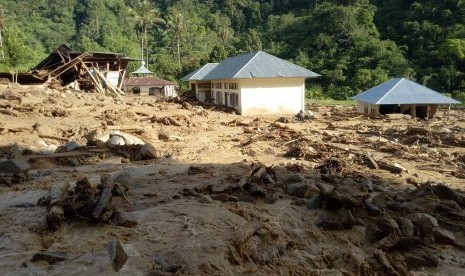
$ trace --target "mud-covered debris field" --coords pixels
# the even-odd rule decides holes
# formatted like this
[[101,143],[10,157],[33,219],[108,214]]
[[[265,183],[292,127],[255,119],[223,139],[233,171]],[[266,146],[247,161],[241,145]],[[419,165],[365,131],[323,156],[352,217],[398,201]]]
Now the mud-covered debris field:
[[310,106],[316,118],[302,122],[290,122],[291,116],[240,116],[226,109],[185,99],[161,101],[149,96],[126,95],[121,99],[63,89],[52,89],[45,86],[22,86],[0,85],[0,269],[4,275],[111,275],[117,273],[128,275],[463,275],[465,271],[465,111],[440,109],[435,119],[424,121],[401,115],[370,117],[358,115],[352,106]]

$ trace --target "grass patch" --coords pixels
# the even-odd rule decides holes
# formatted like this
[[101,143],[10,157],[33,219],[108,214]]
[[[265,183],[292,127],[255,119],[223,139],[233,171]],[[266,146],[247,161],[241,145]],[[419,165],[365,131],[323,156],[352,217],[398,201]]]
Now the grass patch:
[[315,104],[320,105],[328,106],[335,105],[339,105],[352,106],[356,105],[356,101],[354,100],[336,100],[328,98],[326,99],[311,99],[307,98],[306,100],[306,104],[309,105]]

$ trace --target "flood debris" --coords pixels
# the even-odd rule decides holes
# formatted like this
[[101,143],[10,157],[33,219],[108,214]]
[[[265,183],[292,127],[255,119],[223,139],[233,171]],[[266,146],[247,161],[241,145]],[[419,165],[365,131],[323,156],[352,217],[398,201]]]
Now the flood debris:
[[108,223],[112,220],[117,225],[121,225],[127,227],[131,227],[137,224],[135,220],[130,218],[123,210],[116,211],[116,206],[112,205],[111,202],[113,197],[120,197],[124,196],[120,183],[115,182],[111,174],[101,174],[99,183],[93,183],[86,177],[80,177],[72,187],[69,183],[59,183],[52,186],[48,194],[41,198],[37,204],[47,207],[47,211],[46,220],[48,228],[53,231],[57,231],[67,220],[74,219],[79,219],[88,221]]

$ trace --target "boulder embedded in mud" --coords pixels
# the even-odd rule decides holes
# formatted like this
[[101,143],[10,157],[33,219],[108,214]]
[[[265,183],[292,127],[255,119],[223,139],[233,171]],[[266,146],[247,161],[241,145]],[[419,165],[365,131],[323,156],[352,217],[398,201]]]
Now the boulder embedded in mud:
[[107,142],[108,145],[113,146],[124,146],[125,144],[125,142],[123,138],[119,136],[113,135],[115,136],[110,136],[110,138]]
[[403,254],[404,260],[406,264],[408,269],[411,270],[422,267],[438,267],[439,263],[439,258],[431,253],[422,251],[414,250],[416,251],[406,252]]
[[101,131],[94,130],[88,133],[87,133],[85,137],[87,141],[87,145],[92,146],[100,146],[105,144],[109,139],[110,138],[108,134],[104,135]]
[[110,257],[110,261],[113,269],[117,272],[121,269],[126,262],[128,258],[128,256],[125,252],[120,242],[115,240],[113,240],[108,243],[108,250]]
[[115,225],[127,227],[133,227],[139,223],[134,219],[132,215],[122,210],[116,210],[113,214],[112,220]]
[[439,226],[437,221],[436,218],[435,218],[428,214],[424,213],[416,213],[412,219],[413,224],[424,233],[428,232],[434,228]]
[[14,174],[24,172],[28,170],[31,166],[25,161],[20,159],[9,159],[11,160],[4,161],[0,163],[0,172],[7,173],[12,173]]
[[308,193],[309,185],[307,182],[303,181],[304,182],[293,183],[288,185],[287,188],[289,195],[298,197],[299,198],[303,198],[307,197]]
[[178,252],[174,251],[165,251],[167,252],[156,253],[153,258],[154,263],[155,265],[155,269],[158,271],[173,273],[177,273],[180,269],[181,270],[184,265],[184,260],[180,254]]
[[121,137],[124,141],[124,145],[144,145],[145,143],[140,139],[134,136],[123,132],[117,131],[112,131],[110,134],[110,139],[115,136]]
[[349,209],[343,207],[337,211],[327,211],[329,210],[324,211],[317,220],[316,225],[321,228],[325,230],[338,230],[351,229],[355,226],[356,220],[352,213]]
[[147,160],[156,159],[157,157],[157,152],[155,148],[152,144],[148,143],[141,147],[138,154],[137,153],[137,158],[140,160]]
[[454,234],[447,230],[439,227],[438,227],[431,229],[431,234],[434,238],[434,241],[438,243],[447,244],[455,244],[455,238]]
[[52,265],[59,262],[67,260],[69,256],[67,252],[41,252],[34,254],[31,260],[31,262],[41,261],[45,261],[49,264]]
[[399,226],[399,228],[403,237],[410,237],[414,236],[415,232],[415,228],[413,224],[410,219],[403,217],[398,217],[397,220],[397,222]]

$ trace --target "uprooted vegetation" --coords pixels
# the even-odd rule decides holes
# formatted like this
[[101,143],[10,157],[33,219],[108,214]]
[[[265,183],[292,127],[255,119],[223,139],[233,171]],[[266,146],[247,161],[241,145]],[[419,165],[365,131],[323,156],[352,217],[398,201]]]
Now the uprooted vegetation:
[[[243,117],[219,111],[212,107],[182,100],[163,102],[150,97],[126,96],[125,101],[89,94],[21,87],[11,91],[16,96],[0,99],[0,138],[2,156],[0,182],[0,211],[3,229],[0,239],[2,255],[0,266],[11,274],[32,275],[52,271],[57,274],[106,273],[113,271],[129,274],[154,275],[184,274],[261,275],[289,274],[298,275],[407,275],[412,272],[460,275],[465,271],[465,245],[464,241],[465,199],[463,188],[465,161],[463,111],[453,111],[448,121],[442,112],[437,119],[426,121],[386,117],[371,118],[360,116],[350,107],[312,106],[317,118],[304,123],[291,123],[283,116],[263,116]],[[50,116],[52,110],[65,110],[64,116]]]

